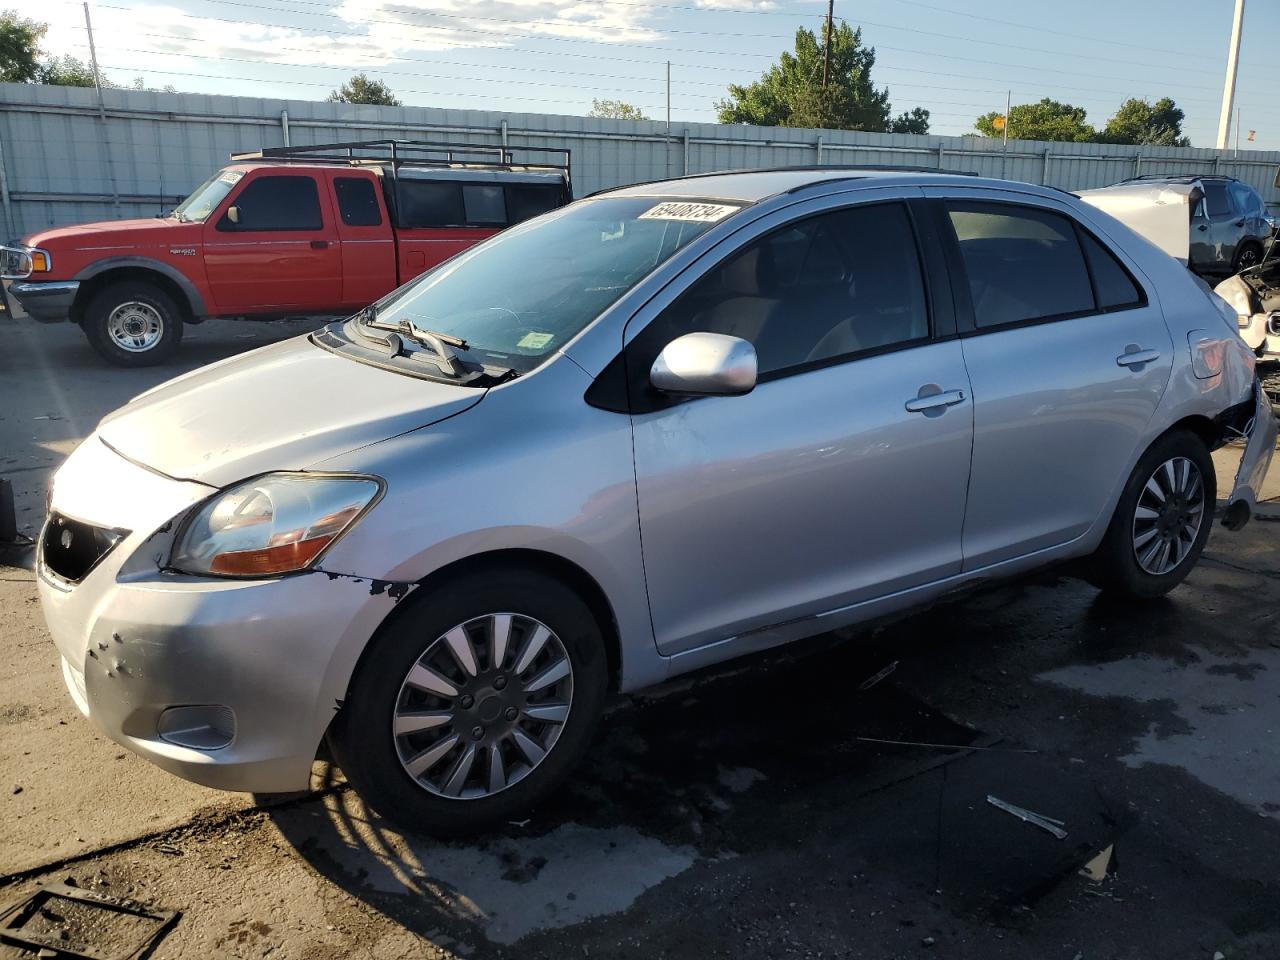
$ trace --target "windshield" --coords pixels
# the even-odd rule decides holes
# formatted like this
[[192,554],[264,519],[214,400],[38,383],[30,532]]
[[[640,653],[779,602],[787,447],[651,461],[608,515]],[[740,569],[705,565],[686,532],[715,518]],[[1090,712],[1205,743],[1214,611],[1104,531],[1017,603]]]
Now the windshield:
[[560,348],[657,266],[712,225],[737,211],[740,206],[706,202],[675,202],[649,198],[602,198],[573,206],[516,226],[418,279],[375,305],[376,319],[366,311],[350,322],[398,324],[407,320],[420,329],[464,342],[454,349],[461,362],[502,367],[521,373],[534,369],[548,355]]
[[207,180],[175,208],[172,215],[183,222],[203,222],[221,202],[244,175],[244,171],[234,170],[223,170]]

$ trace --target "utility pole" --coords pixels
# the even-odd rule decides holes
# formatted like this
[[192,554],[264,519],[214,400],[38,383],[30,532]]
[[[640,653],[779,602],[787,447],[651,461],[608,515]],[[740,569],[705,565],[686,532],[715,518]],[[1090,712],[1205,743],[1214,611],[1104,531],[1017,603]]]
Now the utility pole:
[[668,59],[666,63],[666,134],[669,138],[670,132],[671,104],[671,63]]
[[834,0],[828,0],[828,10],[826,26],[826,37],[824,48],[823,87],[825,88],[829,82],[831,51],[833,27],[833,12]]
[[1227,64],[1217,141],[1217,149],[1222,150],[1227,148],[1233,109],[1238,67],[1238,61],[1241,39],[1245,0],[1236,0],[1230,46]]
[[1009,134],[1011,103],[1011,90],[1007,90],[1006,109],[1004,117],[1003,131],[1003,148],[1001,170],[1001,179],[1006,179],[1007,161],[1007,151]]
[[119,218],[122,214],[108,136],[100,73],[98,65],[88,2],[84,0],[83,7],[85,22],[97,97],[99,128],[102,141],[102,148],[110,184],[115,216]]

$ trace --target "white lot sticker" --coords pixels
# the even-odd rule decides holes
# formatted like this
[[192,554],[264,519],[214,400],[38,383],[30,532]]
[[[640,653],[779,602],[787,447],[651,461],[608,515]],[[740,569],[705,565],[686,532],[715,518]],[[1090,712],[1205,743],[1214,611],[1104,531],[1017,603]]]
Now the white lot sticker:
[[639,219],[652,219],[703,222],[716,222],[739,210],[738,206],[717,204],[682,202],[664,202],[653,207],[640,215]]
[[245,172],[236,170],[224,170],[217,176],[217,181],[233,185],[243,178]]

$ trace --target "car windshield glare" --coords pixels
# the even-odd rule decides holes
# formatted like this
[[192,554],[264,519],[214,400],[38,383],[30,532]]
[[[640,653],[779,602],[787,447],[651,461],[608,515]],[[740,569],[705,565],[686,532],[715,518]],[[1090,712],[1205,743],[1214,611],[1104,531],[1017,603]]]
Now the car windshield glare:
[[243,171],[233,170],[223,170],[207,180],[174,209],[173,217],[185,222],[204,222],[244,175]]
[[577,204],[512,228],[435,269],[376,305],[377,322],[395,324],[407,320],[417,327],[464,341],[459,353],[463,361],[528,372],[571,339],[650,272],[709,227],[740,209],[740,205],[629,198],[601,198]]

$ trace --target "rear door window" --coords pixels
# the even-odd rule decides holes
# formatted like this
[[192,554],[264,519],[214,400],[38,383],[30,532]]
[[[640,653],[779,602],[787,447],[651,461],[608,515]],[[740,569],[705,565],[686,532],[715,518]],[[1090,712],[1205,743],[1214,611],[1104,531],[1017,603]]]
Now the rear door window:
[[508,222],[503,187],[499,184],[464,184],[462,188],[466,223],[471,226],[505,226]]
[[1238,182],[1232,182],[1229,189],[1235,204],[1236,212],[1242,215],[1259,216],[1262,212],[1262,204],[1261,199],[1255,191],[1246,184]]
[[381,212],[374,183],[367,178],[347,177],[337,177],[334,182],[340,215],[344,224],[348,226],[379,226],[382,222]]
[[314,177],[302,175],[269,175],[259,177],[251,181],[234,200],[233,206],[238,209],[238,222],[233,222],[226,212],[217,225],[218,231],[241,232],[274,231],[318,231],[324,228],[317,186]]
[[983,329],[1094,312],[1095,301],[1089,273],[1072,220],[1063,215],[1037,208],[1001,203],[950,201],[947,207],[962,255],[970,289],[976,327]]
[[1215,180],[1206,180],[1201,183],[1205,196],[1205,202],[1207,214],[1210,218],[1224,218],[1232,215],[1232,210],[1229,192],[1225,181]]

